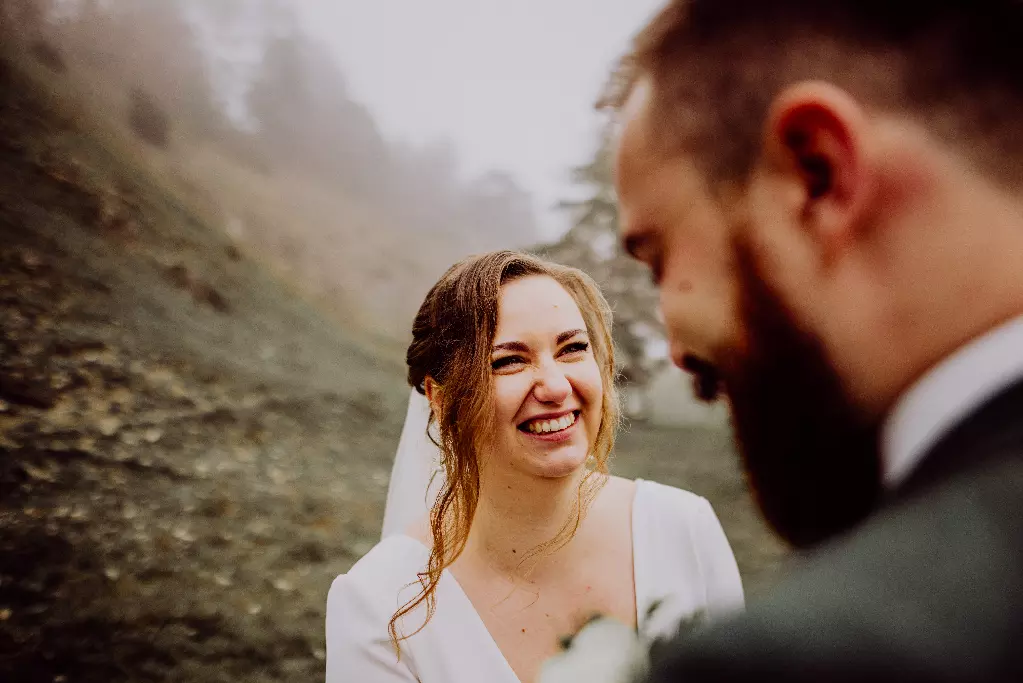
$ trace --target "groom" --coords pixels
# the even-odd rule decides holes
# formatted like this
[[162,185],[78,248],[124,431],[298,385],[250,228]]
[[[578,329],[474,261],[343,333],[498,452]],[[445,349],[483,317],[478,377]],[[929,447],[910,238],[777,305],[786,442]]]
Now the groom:
[[693,373],[707,395],[721,389],[731,406],[749,483],[768,522],[807,557],[789,579],[747,612],[669,646],[656,657],[651,681],[1023,681],[1023,47],[1023,3],[1016,0],[761,0],[673,0],[639,36],[610,104],[621,120],[616,163],[624,245],[654,273],[675,361]]

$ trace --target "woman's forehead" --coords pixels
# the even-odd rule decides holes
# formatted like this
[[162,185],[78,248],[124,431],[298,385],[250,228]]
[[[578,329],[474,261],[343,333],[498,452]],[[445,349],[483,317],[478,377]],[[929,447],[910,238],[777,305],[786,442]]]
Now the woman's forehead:
[[529,335],[556,336],[569,329],[585,329],[586,325],[575,299],[560,283],[548,276],[529,276],[512,281],[502,286],[499,304],[498,327],[495,342],[508,341],[502,338]]

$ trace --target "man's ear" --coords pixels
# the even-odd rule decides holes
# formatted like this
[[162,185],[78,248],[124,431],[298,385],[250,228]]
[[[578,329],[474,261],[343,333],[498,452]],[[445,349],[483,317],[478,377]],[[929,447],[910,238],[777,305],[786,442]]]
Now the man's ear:
[[785,176],[786,185],[798,188],[799,214],[796,218],[825,265],[833,263],[855,239],[870,192],[870,168],[864,148],[868,124],[865,112],[856,100],[843,90],[825,82],[803,82],[788,87],[777,96],[771,105],[765,126],[762,163],[773,173]]

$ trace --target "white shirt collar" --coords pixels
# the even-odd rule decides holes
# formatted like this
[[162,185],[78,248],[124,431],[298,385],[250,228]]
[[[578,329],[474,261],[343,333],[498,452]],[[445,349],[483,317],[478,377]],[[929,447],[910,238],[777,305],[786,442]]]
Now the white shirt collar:
[[882,450],[885,485],[890,488],[897,486],[913,471],[923,457],[947,432],[981,404],[1023,376],[1023,315],[991,331],[962,347],[928,371],[899,398],[884,424]]

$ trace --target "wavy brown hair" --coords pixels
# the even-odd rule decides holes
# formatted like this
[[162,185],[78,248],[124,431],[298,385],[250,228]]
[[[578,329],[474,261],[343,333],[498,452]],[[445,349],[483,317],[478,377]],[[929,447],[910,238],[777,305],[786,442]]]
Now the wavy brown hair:
[[[585,272],[514,251],[496,251],[466,259],[451,267],[429,291],[415,318],[407,358],[409,384],[424,395],[427,379],[441,386],[439,405],[431,408],[429,426],[437,425],[444,482],[431,511],[429,519],[433,541],[426,569],[418,574],[419,593],[392,616],[388,629],[399,658],[401,641],[421,631],[434,615],[436,589],[442,573],[463,553],[480,496],[480,459],[493,426],[491,350],[497,328],[500,291],[503,284],[529,276],[548,276],[558,282],[574,299],[584,319],[603,385],[601,420],[585,476],[581,480],[576,508],[556,537],[525,554],[522,563],[559,549],[573,537],[593,499],[607,480],[608,462],[613,447],[619,416],[615,379],[611,310],[595,282]],[[427,612],[424,622],[412,634],[398,635],[398,621],[425,603]]]

